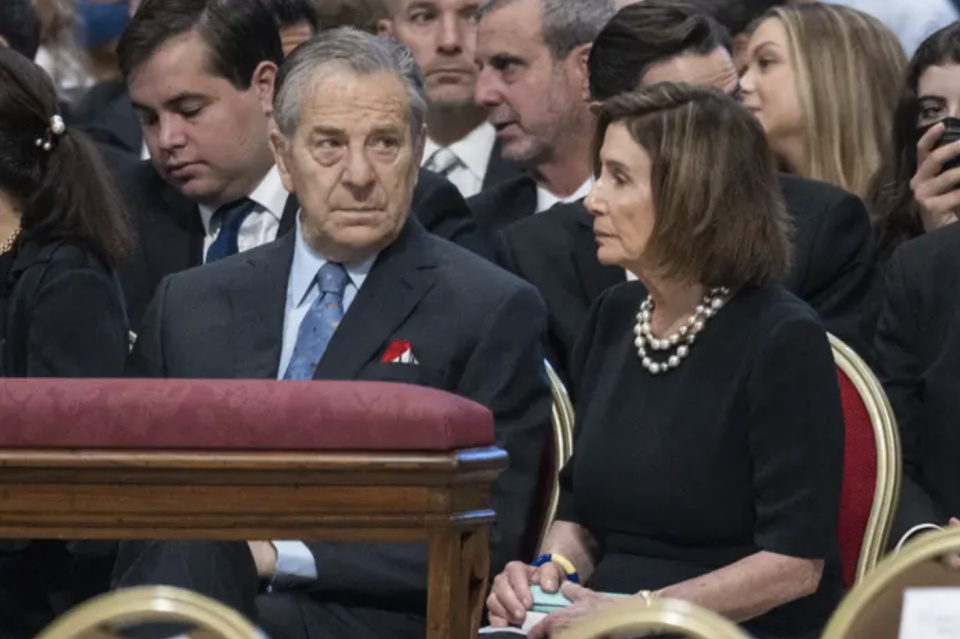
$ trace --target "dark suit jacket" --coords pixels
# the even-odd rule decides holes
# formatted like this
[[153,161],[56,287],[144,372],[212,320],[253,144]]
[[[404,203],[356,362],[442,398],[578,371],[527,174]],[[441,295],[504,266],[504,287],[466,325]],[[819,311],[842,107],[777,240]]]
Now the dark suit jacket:
[[504,158],[502,154],[502,145],[499,139],[494,144],[488,163],[482,186],[482,192],[491,189],[503,183],[511,181],[526,173],[525,169],[517,162]]
[[[859,352],[870,356],[880,288],[873,261],[873,242],[868,216],[863,204],[856,196],[826,184],[784,175],[781,183],[788,210],[796,226],[794,266],[783,285],[817,311],[828,330],[849,343]],[[626,280],[623,268],[599,264],[591,219],[581,202],[558,206],[508,227],[498,236],[497,262],[537,286],[551,314],[547,348],[548,355],[565,377],[570,356],[591,305],[604,290]]]
[[2,375],[6,377],[122,377],[129,347],[127,319],[119,283],[111,269],[81,244],[64,239],[39,243],[27,241],[19,249],[8,278],[2,285],[3,311],[0,321],[3,329]]
[[[395,381],[434,387],[466,397],[490,408],[495,416],[497,444],[510,454],[510,467],[498,480],[493,497],[498,516],[492,539],[492,574],[498,573],[509,560],[520,558],[520,549],[536,491],[540,461],[550,429],[550,396],[543,365],[542,341],[547,315],[534,288],[463,249],[425,232],[417,222],[412,219],[396,242],[381,253],[341,323],[319,365],[315,379]],[[291,232],[280,241],[164,279],[151,306],[130,363],[130,375],[151,377],[276,379],[278,371],[288,282],[296,235]],[[311,546],[319,568],[319,581],[312,587],[328,599],[334,596],[378,606],[411,606],[420,610],[425,602],[426,552],[422,545],[356,544],[315,544]],[[409,340],[420,365],[384,364],[379,360],[393,339]]]
[[520,174],[491,188],[485,187],[483,191],[467,199],[467,203],[477,224],[482,231],[492,236],[514,223],[534,215],[537,207],[537,186],[535,180],[527,174]]
[[885,293],[876,336],[878,374],[895,411],[900,432],[905,475],[899,510],[892,537],[894,543],[912,526],[921,523],[945,523],[950,516],[960,516],[960,464],[956,461],[960,447],[960,295],[960,225],[955,224],[906,243],[897,249],[887,264]]

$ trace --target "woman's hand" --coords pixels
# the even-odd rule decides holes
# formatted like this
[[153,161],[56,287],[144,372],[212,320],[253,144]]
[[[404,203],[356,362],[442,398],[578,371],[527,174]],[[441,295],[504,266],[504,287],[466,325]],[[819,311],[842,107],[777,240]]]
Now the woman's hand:
[[624,603],[625,598],[601,594],[574,583],[568,582],[562,585],[562,593],[574,603],[548,615],[527,634],[528,639],[552,639],[556,637],[563,631],[577,624],[597,611],[619,603]]
[[490,624],[496,627],[504,627],[512,625],[523,625],[527,611],[533,607],[533,599],[530,589],[531,584],[538,584],[546,593],[555,593],[566,578],[564,571],[554,563],[547,563],[538,568],[516,561],[508,564],[503,572],[494,579],[492,591],[487,601]]
[[938,123],[923,135],[917,145],[918,170],[909,184],[920,209],[921,221],[926,233],[957,221],[957,212],[960,208],[960,190],[956,188],[960,183],[960,168],[956,168],[940,173],[944,164],[960,156],[960,140],[934,150],[934,146],[945,130],[944,123]]

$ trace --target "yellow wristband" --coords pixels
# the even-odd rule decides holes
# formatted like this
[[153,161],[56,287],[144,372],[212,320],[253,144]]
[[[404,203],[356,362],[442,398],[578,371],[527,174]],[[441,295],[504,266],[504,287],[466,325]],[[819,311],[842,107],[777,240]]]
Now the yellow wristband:
[[560,566],[568,576],[576,574],[577,570],[571,561],[562,555],[555,553],[551,553],[550,561]]

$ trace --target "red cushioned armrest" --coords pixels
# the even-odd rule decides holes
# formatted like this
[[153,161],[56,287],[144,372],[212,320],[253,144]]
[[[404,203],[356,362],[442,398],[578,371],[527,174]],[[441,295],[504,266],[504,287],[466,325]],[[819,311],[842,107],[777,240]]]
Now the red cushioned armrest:
[[54,448],[319,451],[425,451],[442,452],[493,445],[493,417],[488,409],[467,399],[426,387],[374,382],[319,382],[204,380],[101,380],[7,379],[0,382],[0,448]]

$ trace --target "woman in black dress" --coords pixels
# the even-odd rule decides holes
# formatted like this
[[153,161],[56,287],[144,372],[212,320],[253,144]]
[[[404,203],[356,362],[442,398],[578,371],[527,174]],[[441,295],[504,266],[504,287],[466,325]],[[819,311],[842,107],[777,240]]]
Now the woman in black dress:
[[667,83],[611,99],[601,107],[595,146],[598,180],[586,203],[593,215],[600,261],[625,267],[640,279],[609,289],[594,306],[575,355],[572,370],[577,412],[574,456],[562,473],[560,509],[534,568],[514,561],[496,580],[487,605],[493,625],[520,625],[532,603],[530,583],[554,592],[572,571],[587,588],[566,581],[562,591],[576,603],[547,617],[528,637],[551,637],[597,608],[622,600],[607,594],[629,594],[640,606],[657,596],[684,599],[731,617],[756,637],[815,638],[843,594],[836,538],[842,474],[844,427],[836,371],[824,329],[812,309],[775,284],[788,268],[790,243],[772,155],[759,124],[734,100],[720,93]]
[[10,49],[0,49],[0,312],[3,341],[0,375],[7,377],[122,377],[129,344],[123,298],[113,270],[131,245],[131,228],[111,189],[95,151],[79,133],[67,129],[57,110],[56,92],[43,70]]
[[[44,71],[11,49],[0,48],[0,377],[122,377],[129,344],[123,298],[112,269],[131,244],[129,225],[109,188],[96,155],[87,142],[65,126],[57,111],[57,94]],[[61,542],[25,542],[0,543],[0,638],[32,637],[74,601],[77,583],[85,586],[95,581],[83,562]]]

